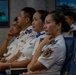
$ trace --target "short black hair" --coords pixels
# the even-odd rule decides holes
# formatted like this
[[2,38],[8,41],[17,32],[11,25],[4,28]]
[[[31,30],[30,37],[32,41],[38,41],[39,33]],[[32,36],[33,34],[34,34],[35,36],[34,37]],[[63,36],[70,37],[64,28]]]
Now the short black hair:
[[34,13],[36,12],[34,8],[30,7],[25,7],[20,11],[24,11],[24,13],[26,13],[30,19],[32,23],[32,18]]
[[40,17],[43,22],[44,22],[44,21],[46,17],[49,13],[47,10],[37,10],[36,12],[40,13],[41,17]]
[[76,20],[76,13],[73,11],[64,11],[63,14],[64,16],[68,16],[70,18],[74,20]]

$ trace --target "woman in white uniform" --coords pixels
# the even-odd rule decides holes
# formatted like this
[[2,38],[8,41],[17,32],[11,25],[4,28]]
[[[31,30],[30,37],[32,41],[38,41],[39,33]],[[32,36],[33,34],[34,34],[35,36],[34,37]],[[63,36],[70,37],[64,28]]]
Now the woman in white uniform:
[[[28,71],[29,73],[33,72],[31,73],[42,72],[60,72],[61,69],[65,59],[66,55],[66,47],[64,37],[62,35],[62,31],[65,31],[65,25],[67,25],[66,21],[64,19],[59,13],[60,12],[53,11],[51,12],[47,15],[45,19],[45,23],[44,28],[47,35],[52,36],[48,39],[49,42],[49,39],[51,40],[49,44],[48,42],[45,46],[44,42],[46,43],[47,41],[46,40],[44,41],[42,41],[44,45],[44,47],[42,44],[42,47],[41,46],[39,46],[36,51],[35,51],[31,61],[29,65],[28,63]],[[39,47],[40,47],[41,47],[40,49]]]
[[[44,22],[46,15],[47,17],[48,11],[44,10],[39,10],[33,15],[33,19],[32,26],[33,30],[37,32],[37,34],[34,39],[31,39],[29,43],[28,41],[21,49],[20,47],[20,53],[17,53],[14,57],[13,59],[15,59],[15,61],[11,63],[7,62],[8,63],[0,63],[0,68],[4,68],[2,67],[7,68],[10,66],[14,68],[22,68],[27,67],[27,63],[28,65],[30,61],[30,59],[32,56],[32,52],[36,49],[39,44],[44,38],[46,36],[43,26],[44,26]],[[28,39],[29,39],[29,38],[28,37]]]
[[[64,18],[65,16],[65,19],[67,22],[70,28],[68,32],[66,32],[63,34],[65,38],[66,37],[76,37],[76,13],[73,11],[65,11],[64,13],[63,11]],[[67,29],[68,29],[68,28],[67,27]]]

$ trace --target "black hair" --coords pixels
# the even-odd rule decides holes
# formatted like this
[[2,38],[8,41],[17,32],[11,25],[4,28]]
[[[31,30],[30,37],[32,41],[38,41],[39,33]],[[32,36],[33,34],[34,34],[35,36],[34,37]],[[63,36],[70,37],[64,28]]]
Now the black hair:
[[61,25],[62,29],[61,27],[61,32],[68,32],[70,30],[70,26],[68,24],[65,20],[64,16],[58,11],[53,11],[49,13],[51,14],[53,19],[56,23],[56,24],[61,23],[62,27]]
[[68,16],[69,18],[74,20],[75,22],[76,18],[76,13],[73,11],[67,11],[63,12],[64,17],[65,16]]
[[14,21],[18,21],[18,17],[16,17],[15,16]]
[[43,22],[44,22],[45,18],[48,14],[49,12],[45,10],[37,10],[38,13],[40,13],[41,17],[40,17]]
[[32,23],[32,18],[34,13],[36,12],[34,8],[30,7],[26,7],[24,8],[20,11],[24,11],[24,13],[26,13],[29,18],[30,18],[30,19]]

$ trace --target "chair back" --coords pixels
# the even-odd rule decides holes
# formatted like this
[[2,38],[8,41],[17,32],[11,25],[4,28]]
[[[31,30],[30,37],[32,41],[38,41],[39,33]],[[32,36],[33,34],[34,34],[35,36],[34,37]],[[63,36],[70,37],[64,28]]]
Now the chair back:
[[[64,64],[61,71],[61,75],[68,75],[66,74],[76,75],[76,39],[75,37],[67,37],[66,39],[65,37],[66,49],[67,47],[66,58]],[[74,73],[75,71],[75,74],[72,73]]]

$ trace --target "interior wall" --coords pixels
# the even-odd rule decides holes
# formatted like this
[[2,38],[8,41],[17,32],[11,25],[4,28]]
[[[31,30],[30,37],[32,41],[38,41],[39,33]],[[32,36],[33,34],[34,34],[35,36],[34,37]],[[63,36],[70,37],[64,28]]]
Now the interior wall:
[[[35,8],[36,10],[40,9],[44,9],[50,11],[55,9],[55,0],[9,0],[9,7],[10,15],[9,13],[10,19],[10,28],[11,26],[14,18],[19,15],[20,10],[24,7],[26,7],[26,6]],[[0,46],[1,46],[9,29],[9,28],[0,28]]]

